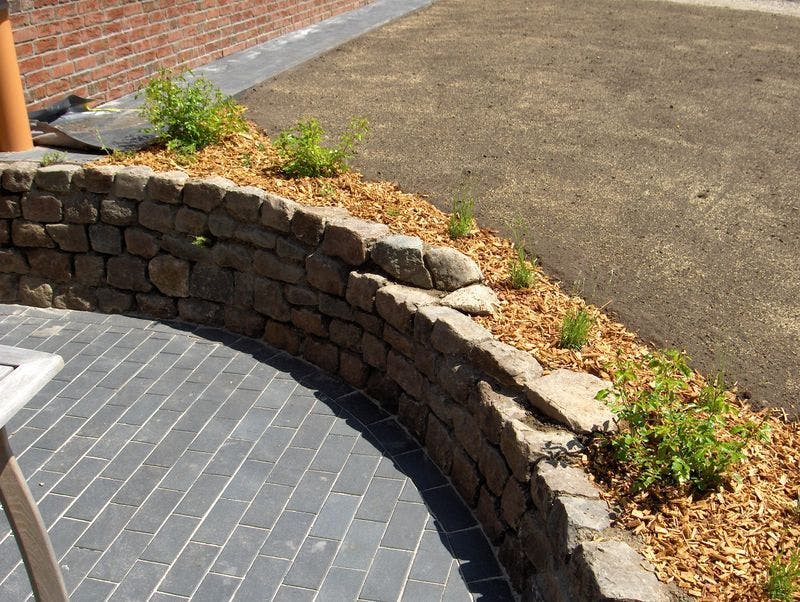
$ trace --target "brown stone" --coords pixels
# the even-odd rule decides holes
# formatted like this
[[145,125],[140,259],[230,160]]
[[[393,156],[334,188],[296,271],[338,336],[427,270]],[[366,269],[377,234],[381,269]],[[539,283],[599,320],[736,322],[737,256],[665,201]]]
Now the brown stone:
[[48,235],[44,225],[17,219],[12,222],[12,239],[15,246],[22,247],[35,247],[52,248],[56,246],[52,239]]
[[350,304],[367,312],[372,312],[374,308],[375,295],[378,290],[389,283],[387,279],[376,274],[366,273],[362,273],[353,271],[349,273],[346,294],[346,299]]
[[353,353],[344,350],[339,353],[339,373],[342,379],[346,382],[357,388],[363,388],[366,384],[369,372],[369,368],[364,363],[359,356]]
[[148,292],[152,289],[152,285],[147,278],[146,273],[146,262],[140,258],[130,255],[125,254],[117,257],[112,257],[108,259],[106,270],[106,280],[109,285],[126,290],[141,292]]
[[72,180],[72,184],[78,188],[93,193],[106,194],[111,192],[115,175],[124,168],[121,166],[99,165],[84,166],[82,170],[74,173]]
[[[232,238],[236,229],[240,225],[227,212],[221,209],[217,209],[208,215],[207,222],[208,228],[212,235],[218,238]],[[180,228],[179,223],[182,211],[195,212],[205,216],[205,213],[191,209],[187,207],[182,207],[176,218],[176,228]]]
[[361,352],[361,339],[364,331],[358,325],[335,319],[329,323],[329,335],[331,341],[341,348],[350,349],[357,352]]
[[202,235],[207,231],[208,223],[208,216],[203,212],[186,207],[180,207],[177,212],[175,218],[175,228],[177,231],[194,235]]
[[502,455],[498,449],[491,444],[485,443],[480,447],[478,461],[479,469],[485,480],[487,488],[496,496],[501,496],[510,475],[509,469]]
[[568,465],[552,460],[542,460],[536,466],[536,471],[531,478],[530,489],[531,497],[535,505],[542,513],[546,514],[559,494],[565,494],[592,499],[600,499],[600,494],[598,489],[589,479],[585,471],[578,467]]
[[100,220],[106,223],[119,226],[125,226],[137,223],[137,206],[135,201],[121,198],[117,199],[104,199],[100,201]]
[[28,264],[35,275],[58,282],[64,282],[68,281],[72,278],[71,259],[70,255],[56,250],[44,249],[32,249],[27,251]]
[[265,249],[275,249],[277,238],[276,234],[259,225],[250,224],[246,225],[240,225],[234,230],[234,238],[242,242]]
[[478,500],[478,494],[480,486],[480,476],[478,472],[476,464],[471,460],[461,447],[456,445],[453,449],[452,456],[452,465],[450,474],[454,486],[462,498],[470,507],[475,508]]
[[171,172],[156,173],[150,176],[147,186],[145,197],[149,200],[173,204],[177,204],[181,202],[181,196],[184,184],[188,181],[189,177],[186,173],[179,171],[169,171]]
[[91,193],[82,193],[62,199],[63,209],[63,221],[67,223],[84,224],[97,223],[99,214],[99,200],[91,195]]
[[293,308],[291,311],[291,320],[294,325],[305,332],[324,338],[328,338],[328,327],[325,318],[318,313],[305,309],[299,309]]
[[16,162],[4,169],[2,175],[2,188],[11,192],[26,192],[31,189],[38,166],[38,163],[28,162]]
[[378,314],[398,330],[409,334],[413,334],[413,325],[415,313],[420,307],[437,304],[438,299],[437,294],[431,291],[427,291],[395,284],[390,284],[379,289],[375,295],[375,306]]
[[150,258],[155,256],[158,252],[160,247],[157,235],[139,228],[126,228],[124,234],[125,243],[128,253],[146,258]]
[[170,319],[175,317],[177,313],[175,300],[170,297],[154,293],[138,293],[136,296],[137,307],[140,312],[147,316],[159,319]]
[[102,256],[90,254],[82,255],[75,255],[74,263],[75,267],[75,279],[80,283],[91,286],[97,286],[101,284],[105,281],[105,262]]
[[307,306],[318,306],[320,293],[307,287],[294,285],[286,285],[284,291],[285,295],[288,302],[294,305]]
[[105,313],[123,313],[131,310],[134,302],[134,298],[132,294],[122,292],[114,289],[106,288],[101,288],[96,291],[98,306],[100,310]]
[[382,372],[376,370],[372,370],[365,388],[365,392],[380,403],[381,406],[391,413],[396,413],[398,408],[398,401],[403,392],[395,381]]
[[77,224],[48,224],[45,227],[47,233],[57,244],[61,250],[65,251],[81,253],[89,251],[89,243],[85,227]]
[[525,512],[529,506],[526,489],[515,478],[509,478],[506,483],[501,499],[501,507],[502,515],[507,524],[516,529],[520,518]]
[[522,406],[511,397],[493,389],[491,385],[485,381],[481,380],[470,394],[469,406],[473,409],[480,428],[490,442],[496,445],[500,445],[500,438],[506,422],[512,419],[523,420],[527,417],[527,413]]
[[470,318],[454,310],[450,310],[446,313],[439,313],[432,330],[431,342],[434,348],[443,353],[458,355],[466,357],[475,345],[493,338],[490,332]]
[[442,388],[458,403],[467,406],[469,397],[479,379],[479,374],[473,369],[471,365],[464,360],[455,356],[439,356],[437,371],[437,381]]
[[498,499],[493,495],[482,485],[479,492],[477,505],[475,509],[477,519],[480,522],[487,537],[495,544],[502,539],[505,529],[505,527],[499,518],[500,512]]
[[89,226],[89,239],[93,250],[97,252],[112,255],[120,255],[122,252],[122,233],[119,228],[106,224],[94,224]]
[[387,345],[380,339],[369,332],[365,332],[362,338],[361,344],[363,351],[363,356],[366,363],[382,371],[386,371],[386,361],[388,349]]
[[150,201],[145,201],[139,204],[138,215],[139,223],[144,227],[164,233],[172,232],[174,228],[174,220],[175,208],[169,205]]
[[58,292],[54,295],[52,304],[54,308],[63,309],[69,309],[81,311],[93,311],[96,307],[97,302],[94,289],[81,285],[72,284],[58,288]]
[[293,284],[300,282],[305,275],[302,265],[294,262],[279,258],[272,252],[257,250],[255,253],[253,261],[253,270],[259,275],[276,280]]
[[331,374],[337,373],[339,365],[339,351],[337,347],[327,342],[312,338],[308,338],[305,343],[303,350],[303,355],[305,359]]
[[17,302],[19,293],[19,276],[15,274],[8,274],[0,273],[0,302],[7,303],[13,303]]
[[386,324],[384,328],[383,335],[384,340],[393,348],[412,360],[414,359],[414,344],[412,339],[404,335],[395,329],[390,324]]
[[239,272],[234,272],[234,290],[231,302],[235,307],[250,309],[253,307],[254,292],[254,278],[252,274]]
[[191,296],[222,303],[228,303],[233,295],[234,287],[234,275],[230,270],[222,269],[212,265],[197,264],[192,270],[189,285],[189,292]]
[[14,249],[0,249],[0,272],[5,273],[27,274],[30,270],[24,256],[21,251]]
[[436,385],[428,383],[424,391],[423,399],[430,409],[439,419],[450,427],[453,425],[453,411],[459,408],[454,404],[452,399]]
[[145,192],[150,178],[153,174],[153,170],[149,167],[137,166],[132,166],[119,170],[115,175],[112,191],[115,196],[123,198],[141,200],[145,198]]
[[178,313],[181,319],[194,323],[212,325],[221,325],[224,319],[222,307],[219,304],[199,299],[186,298],[178,300]]
[[66,192],[70,190],[72,178],[75,173],[81,170],[80,166],[69,164],[58,164],[38,168],[34,178],[34,183],[38,189],[55,192]]
[[213,260],[219,267],[230,267],[242,272],[246,272],[250,271],[253,264],[253,256],[251,251],[242,245],[228,242],[219,242],[214,245],[212,253]]
[[458,440],[472,459],[477,461],[479,457],[481,448],[484,446],[484,440],[475,420],[473,416],[467,411],[456,405],[449,408],[456,439]]
[[226,329],[250,337],[260,337],[264,331],[265,323],[265,319],[260,315],[251,309],[245,309],[237,307],[226,306],[224,312],[224,321]]
[[280,232],[290,232],[292,219],[296,210],[300,205],[290,200],[271,194],[267,194],[261,208],[261,220],[262,224]]
[[172,297],[187,297],[189,294],[189,273],[190,265],[187,261],[167,255],[160,255],[151,259],[148,264],[148,271],[149,277],[153,284],[165,295]]
[[549,572],[553,570],[556,558],[543,520],[538,514],[528,511],[522,515],[519,524],[519,538],[524,553],[537,572]]
[[305,263],[307,280],[314,287],[324,292],[342,297],[344,296],[345,291],[348,280],[349,271],[341,262],[318,252],[308,256]]
[[183,186],[183,200],[184,204],[201,210],[208,213],[216,207],[220,205],[227,191],[235,187],[234,183],[222,177],[216,176],[200,179],[189,179]]
[[437,377],[437,365],[439,360],[439,356],[436,351],[429,347],[419,343],[414,343],[413,358],[415,366],[430,380],[435,381]]
[[389,351],[387,358],[387,374],[391,378],[408,394],[416,399],[421,399],[423,394],[425,379],[405,357],[394,351]]
[[11,241],[10,224],[10,220],[0,220],[0,247],[10,246]]
[[13,197],[0,197],[0,218],[9,219],[21,217],[22,213],[21,214],[20,199]]
[[254,279],[254,295],[253,306],[255,310],[275,320],[287,322],[291,319],[291,308],[286,301],[283,295],[281,284],[270,280],[259,278]]
[[454,443],[446,426],[432,414],[429,414],[425,438],[425,446],[428,453],[434,462],[442,471],[445,475],[449,475],[452,463]]
[[335,219],[329,222],[326,228],[321,248],[322,252],[332,256],[338,257],[348,264],[354,266],[359,266],[367,260],[369,254],[369,250],[377,239],[390,233],[388,226],[355,218],[349,217]]
[[202,245],[197,245],[193,236],[186,235],[181,233],[164,234],[160,238],[160,248],[173,256],[197,262],[208,263],[214,260],[216,249],[221,243],[214,245],[213,249]]
[[36,307],[46,308],[52,306],[53,294],[52,286],[44,280],[38,278],[26,276],[21,276],[19,283],[19,290],[18,297],[21,304]]
[[426,432],[429,410],[425,404],[414,399],[405,394],[401,394],[399,399],[398,416],[399,421],[409,429],[420,441],[424,441]]
[[499,547],[498,558],[508,574],[512,587],[517,591],[528,592],[537,591],[537,599],[547,600],[549,602],[573,602],[560,597],[547,596],[545,593],[539,594],[538,585],[533,585],[532,581],[537,579],[540,575],[532,575],[532,569],[521,549],[521,545],[514,533],[507,531],[505,536]]
[[268,343],[293,355],[298,355],[303,338],[297,330],[286,324],[272,320],[268,320],[265,329],[263,338]]
[[258,222],[260,213],[260,207],[266,196],[265,192],[258,188],[250,186],[235,187],[228,190],[224,198],[224,206],[231,215],[241,222],[248,224],[254,224]]
[[27,195],[22,198],[21,206],[23,217],[27,220],[43,223],[48,223],[59,222],[62,218],[62,204],[60,200],[54,196],[36,191],[32,191]]
[[354,314],[354,321],[367,331],[377,336],[381,335],[385,323],[377,316],[365,312],[355,311]]
[[541,376],[543,371],[540,365],[529,352],[519,350],[507,344],[493,338],[479,342],[470,349],[469,357],[477,369],[497,380],[501,385],[522,387]]
[[336,218],[341,218],[349,215],[346,209],[338,207],[314,207],[301,205],[296,207],[292,218],[291,227],[291,232],[296,239],[305,244],[311,246],[317,246],[321,239],[326,226],[328,222]]
[[323,293],[319,293],[319,308],[320,312],[327,316],[343,320],[350,321],[353,319],[354,313],[350,305],[341,298]]
[[306,257],[311,253],[308,248],[294,240],[276,236],[276,241],[275,245],[277,256],[287,259],[304,262]]

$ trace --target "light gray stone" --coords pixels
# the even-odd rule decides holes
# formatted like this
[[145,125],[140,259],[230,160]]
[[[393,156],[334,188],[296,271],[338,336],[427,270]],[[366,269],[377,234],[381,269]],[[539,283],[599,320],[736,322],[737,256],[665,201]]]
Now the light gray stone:
[[500,440],[501,451],[514,475],[521,482],[529,482],[532,464],[547,458],[556,458],[565,453],[573,453],[580,452],[584,446],[578,441],[573,433],[562,429],[544,430],[536,429],[526,424],[520,420],[510,419],[505,424]]
[[230,216],[227,212],[221,209],[217,209],[208,214],[208,226],[211,233],[218,238],[232,238],[236,229],[239,225],[234,218]]
[[561,494],[556,497],[547,520],[547,528],[551,543],[559,555],[571,554],[580,542],[595,538],[601,531],[610,528],[611,524],[608,504],[604,500],[570,496]]
[[350,265],[358,266],[364,263],[369,255],[369,251],[377,239],[389,234],[389,229],[386,225],[350,217],[332,220],[327,226],[322,245],[322,251],[327,254],[338,257]]
[[543,371],[536,359],[528,352],[517,349],[493,338],[479,342],[470,349],[469,357],[476,368],[495,379],[500,383],[507,386],[521,387],[541,376]]
[[260,208],[262,203],[266,197],[266,192],[256,187],[250,186],[232,188],[226,192],[224,200],[224,206],[231,215],[240,221],[249,224],[254,224],[258,222],[260,213]]
[[312,207],[300,205],[295,210],[292,218],[291,227],[291,232],[295,238],[306,245],[315,246],[319,244],[328,222],[335,219],[339,219],[350,216],[346,209],[339,207]]
[[200,179],[189,179],[183,186],[183,202],[187,205],[203,211],[207,213],[219,205],[220,205],[227,191],[235,187],[233,182],[225,178],[218,176],[214,176]]
[[439,298],[435,291],[429,291],[413,288],[397,284],[392,284],[380,288],[375,294],[375,304],[378,314],[393,326],[402,332],[413,333],[413,325],[414,315],[418,308],[428,305],[438,304]]
[[81,166],[68,164],[58,164],[39,168],[36,173],[34,180],[35,185],[40,189],[55,192],[66,192],[70,190],[71,181],[74,174],[81,170]]
[[379,239],[375,244],[371,253],[373,261],[391,276],[402,282],[422,288],[429,289],[433,287],[433,281],[424,263],[423,244],[419,238],[396,234]]
[[38,167],[38,163],[28,162],[17,162],[4,169],[1,182],[3,189],[12,192],[26,192],[30,190],[34,180]]
[[665,586],[659,582],[654,575],[643,567],[644,559],[631,546],[623,541],[586,541],[578,547],[571,565],[574,583],[584,588],[575,591],[576,599],[611,600],[624,600],[628,602],[666,602],[671,599]]
[[483,275],[476,262],[456,249],[449,247],[435,247],[427,246],[424,251],[424,262],[433,280],[433,286],[439,290],[448,291],[454,291],[460,288],[482,281]]
[[492,334],[486,329],[458,311],[447,308],[444,312],[439,313],[433,327],[431,335],[431,341],[434,348],[443,353],[466,356],[475,345],[492,338]]
[[488,382],[480,381],[470,394],[470,405],[476,415],[480,428],[489,441],[496,445],[500,444],[501,435],[507,421],[514,419],[522,421],[527,416],[526,411],[513,398],[494,390]]
[[161,202],[172,204],[177,204],[181,202],[181,196],[184,184],[189,180],[189,176],[185,173],[181,171],[170,171],[153,174],[148,181],[146,192],[146,197],[148,200]]
[[536,467],[535,473],[531,479],[530,489],[533,502],[542,512],[546,512],[558,495],[563,494],[591,499],[600,499],[600,493],[596,486],[590,481],[585,471],[578,467],[563,464],[556,461],[540,461]]
[[145,192],[150,178],[154,172],[150,167],[135,166],[133,167],[127,167],[119,171],[115,175],[112,190],[115,196],[129,199],[142,200],[145,198]]
[[613,413],[603,402],[595,398],[598,392],[611,387],[611,383],[586,373],[578,373],[563,369],[559,369],[541,378],[526,383],[526,395],[531,404],[538,410],[547,416],[581,433],[588,433],[594,431],[612,431],[616,429]]
[[390,282],[382,276],[370,273],[363,273],[354,271],[349,274],[346,292],[346,300],[352,305],[367,312],[373,311],[376,291],[386,285]]
[[72,184],[76,187],[93,193],[104,194],[110,193],[112,189],[115,175],[124,168],[123,166],[101,165],[93,165],[91,166],[84,166],[82,170],[73,173]]
[[442,300],[442,304],[472,315],[491,315],[495,313],[500,306],[500,302],[497,296],[491,288],[481,284],[473,284],[454,291],[445,296]]
[[295,212],[301,205],[288,199],[271,194],[267,194],[262,205],[261,212],[261,222],[262,224],[280,232],[290,232],[292,219]]

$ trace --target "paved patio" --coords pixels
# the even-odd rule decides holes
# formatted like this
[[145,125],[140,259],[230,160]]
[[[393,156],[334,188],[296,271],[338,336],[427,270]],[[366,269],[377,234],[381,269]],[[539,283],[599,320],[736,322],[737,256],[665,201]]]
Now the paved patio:
[[[376,600],[513,600],[505,577],[472,514],[419,446],[392,418],[359,393],[300,361],[256,341],[215,329],[125,317],[0,305],[0,343],[61,354],[67,365],[8,425],[11,442],[47,525],[72,600]],[[3,516],[0,520],[0,600],[23,600],[32,596],[14,539]]]

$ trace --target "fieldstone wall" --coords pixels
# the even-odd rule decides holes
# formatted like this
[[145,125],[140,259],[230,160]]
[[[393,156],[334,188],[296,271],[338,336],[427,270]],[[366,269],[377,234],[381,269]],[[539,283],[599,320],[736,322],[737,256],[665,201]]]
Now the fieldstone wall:
[[581,452],[581,434],[612,427],[611,414],[593,395],[609,384],[589,375],[561,370],[545,375],[533,356],[500,342],[466,314],[491,311],[497,302],[474,261],[452,249],[429,247],[416,238],[391,234],[386,226],[353,218],[344,209],[307,207],[251,187],[238,187],[224,178],[190,179],[182,172],[156,173],[146,168],[54,166],[19,163],[0,167],[0,300],[35,306],[134,313],[220,326],[267,342],[304,358],[366,392],[395,414],[421,442],[477,515],[517,589],[527,597],[535,584],[549,600],[668,600],[671,594],[643,566],[643,558],[627,543],[631,538],[611,528],[609,509],[583,471],[566,463],[567,455]]

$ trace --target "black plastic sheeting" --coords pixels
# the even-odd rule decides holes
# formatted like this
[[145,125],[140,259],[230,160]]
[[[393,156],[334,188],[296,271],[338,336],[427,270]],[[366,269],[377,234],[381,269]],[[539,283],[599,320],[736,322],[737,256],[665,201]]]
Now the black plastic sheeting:
[[33,140],[36,145],[77,150],[106,152],[139,150],[155,143],[156,135],[148,131],[152,126],[142,117],[137,109],[91,109],[87,107],[93,100],[74,95],[69,96],[41,110],[33,111],[28,114]]

